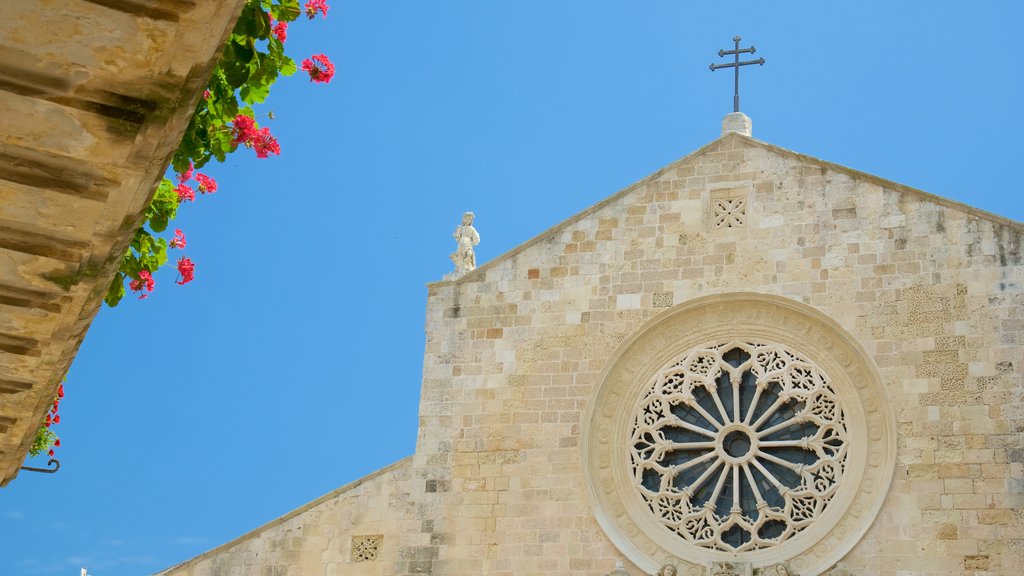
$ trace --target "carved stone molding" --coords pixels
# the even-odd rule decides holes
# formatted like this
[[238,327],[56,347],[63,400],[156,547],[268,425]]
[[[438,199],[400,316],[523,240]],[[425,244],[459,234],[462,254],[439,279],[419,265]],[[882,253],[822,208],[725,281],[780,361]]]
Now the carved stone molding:
[[383,535],[361,535],[357,536],[352,536],[351,545],[350,561],[354,563],[359,562],[369,562],[376,561],[380,554],[380,550],[383,539]]
[[[651,574],[668,558],[680,558],[679,574],[705,574],[709,562],[749,563],[757,568],[786,562],[794,574],[823,572],[846,554],[865,533],[880,508],[891,481],[895,460],[895,423],[878,369],[854,337],[824,314],[804,304],[776,296],[747,293],[733,293],[696,299],[671,308],[645,325],[620,346],[607,365],[593,395],[583,422],[582,471],[596,518],[615,545],[637,566]],[[678,364],[707,352],[714,364],[737,380],[753,362],[729,364],[720,357],[739,345],[747,347],[747,354],[771,350],[789,354],[788,366],[777,366],[809,377],[806,386],[788,376],[790,384],[774,393],[780,404],[791,403],[789,418],[818,414],[814,432],[806,430],[807,450],[814,452],[823,428],[842,436],[831,445],[842,450],[840,467],[833,458],[827,480],[819,492],[827,502],[814,508],[814,513],[799,517],[799,530],[789,528],[785,535],[746,546],[728,546],[693,538],[657,512],[638,472],[637,459],[644,449],[636,436],[646,402],[670,397],[679,402],[702,385],[679,388],[679,396],[665,396],[658,387]],[[750,459],[742,447],[723,452],[733,426],[754,445],[763,429],[749,430],[719,417],[720,430],[712,430],[707,459],[717,458],[738,469]],[[665,440],[651,436],[651,450],[667,450]],[[715,519],[719,528],[740,517],[723,518],[720,509]],[[811,468],[830,458],[814,457]],[[779,491],[802,490],[795,483]],[[760,368],[762,380],[772,379]],[[668,486],[668,492],[686,489]],[[685,376],[689,368],[675,370]]]

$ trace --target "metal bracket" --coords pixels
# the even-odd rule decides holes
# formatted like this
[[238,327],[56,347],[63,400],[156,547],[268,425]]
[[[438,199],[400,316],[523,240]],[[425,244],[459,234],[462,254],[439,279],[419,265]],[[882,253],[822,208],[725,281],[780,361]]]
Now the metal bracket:
[[47,462],[47,466],[53,466],[53,469],[48,468],[40,468],[25,466],[23,466],[19,469],[33,472],[46,473],[51,474],[56,473],[60,467],[60,463],[56,458],[52,458]]

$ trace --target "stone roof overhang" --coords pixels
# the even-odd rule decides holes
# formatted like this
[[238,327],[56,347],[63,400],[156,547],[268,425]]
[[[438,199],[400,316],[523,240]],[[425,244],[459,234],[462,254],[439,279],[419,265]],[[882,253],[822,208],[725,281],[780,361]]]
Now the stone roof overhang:
[[147,205],[174,152],[245,1],[197,2],[190,0],[69,0],[57,3],[28,0],[9,3],[0,22],[0,170],[0,486],[15,478],[58,387],[77,351]]

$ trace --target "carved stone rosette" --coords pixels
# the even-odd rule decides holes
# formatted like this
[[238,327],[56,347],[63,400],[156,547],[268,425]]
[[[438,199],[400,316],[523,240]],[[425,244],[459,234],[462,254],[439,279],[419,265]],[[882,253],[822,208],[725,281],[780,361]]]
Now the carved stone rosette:
[[635,482],[653,514],[668,528],[693,545],[724,551],[746,551],[778,545],[810,526],[822,514],[837,491],[844,472],[848,447],[845,417],[830,380],[818,366],[781,345],[736,341],[693,349],[668,363],[656,376],[634,412],[630,451]]
[[825,315],[802,303],[768,295],[737,293],[700,298],[674,307],[652,320],[620,346],[607,365],[583,421],[582,470],[597,520],[618,548],[640,568],[653,573],[666,557],[681,559],[679,574],[705,574],[709,562],[749,563],[756,568],[787,563],[794,574],[823,572],[844,556],[865,533],[880,508],[890,482],[895,461],[895,426],[878,369],[853,336]]

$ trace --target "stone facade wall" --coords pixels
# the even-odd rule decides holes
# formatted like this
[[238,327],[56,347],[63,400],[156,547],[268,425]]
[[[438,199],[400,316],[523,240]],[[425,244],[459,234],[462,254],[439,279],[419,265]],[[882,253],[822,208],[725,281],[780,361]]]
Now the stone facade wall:
[[[367,484],[403,504],[383,512],[384,553],[374,568],[344,562],[346,541],[367,524],[339,519],[354,502],[348,493],[281,523],[257,538],[209,554],[167,574],[198,576],[235,574],[215,566],[235,565],[244,555],[288,540],[293,556],[273,551],[281,574],[601,575],[624,558],[594,520],[581,471],[580,427],[589,401],[617,348],[646,321],[675,305],[712,294],[755,292],[796,300],[829,316],[856,338],[880,370],[898,427],[896,471],[881,513],[844,562],[856,574],[899,575],[1016,574],[1024,555],[1024,341],[1024,298],[1020,224],[731,133],[457,281],[431,284],[427,310],[427,335],[417,451],[408,464]],[[704,567],[683,565],[681,574],[704,574]],[[307,525],[302,535],[283,531]]]
[[[606,363],[623,340],[663,309],[707,294],[754,291],[795,299],[828,314],[859,340],[881,370],[898,423],[898,455],[894,482],[879,518],[844,562],[857,574],[1012,574],[1024,554],[1022,432],[1024,425],[1024,307],[1021,226],[867,176],[731,134],[457,282],[431,286],[417,463],[451,489],[443,507],[448,545],[439,547],[436,574],[604,574],[622,557],[597,526],[587,501],[579,469],[581,416]],[[745,198],[740,226],[715,228],[714,199]]]
[[[413,567],[416,546],[410,548],[407,535],[419,533],[421,526],[408,524],[414,505],[407,490],[411,476],[411,459],[407,458],[369,476],[332,492],[239,538],[198,557],[158,573],[162,576],[291,576],[301,575],[364,576],[392,574],[396,568],[404,572]],[[395,566],[394,562],[384,563],[381,559],[401,556],[409,557],[403,566]]]

